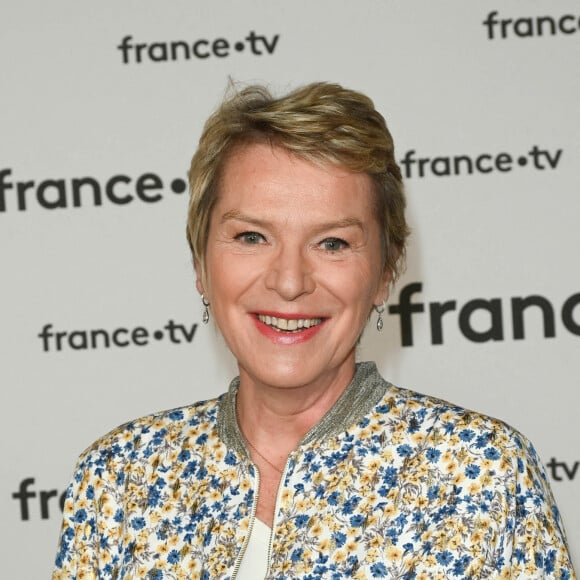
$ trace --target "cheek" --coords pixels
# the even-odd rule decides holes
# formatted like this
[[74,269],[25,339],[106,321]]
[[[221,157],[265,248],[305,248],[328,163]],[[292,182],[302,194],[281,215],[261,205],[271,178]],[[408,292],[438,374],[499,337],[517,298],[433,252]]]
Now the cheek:
[[231,301],[243,293],[244,289],[249,286],[259,270],[256,266],[256,264],[250,265],[241,257],[225,250],[214,249],[208,253],[206,265],[206,281],[208,292],[215,302],[219,303]]
[[362,316],[368,316],[368,312],[373,306],[378,286],[378,277],[369,263],[358,264],[357,267],[339,268],[327,268],[322,271],[318,277],[319,283],[325,287],[345,305],[360,311]]

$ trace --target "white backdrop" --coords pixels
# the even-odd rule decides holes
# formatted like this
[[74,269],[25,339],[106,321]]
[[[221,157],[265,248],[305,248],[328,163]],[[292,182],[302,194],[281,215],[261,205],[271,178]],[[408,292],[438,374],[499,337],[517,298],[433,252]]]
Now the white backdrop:
[[[388,120],[406,176],[412,230],[408,270],[391,297],[385,333],[367,329],[359,357],[375,359],[389,381],[435,395],[506,420],[532,438],[548,470],[576,561],[580,558],[580,450],[578,428],[580,357],[579,189],[580,7],[577,0],[505,0],[501,2],[354,0],[268,0],[159,3],[149,0],[50,3],[38,1],[3,2],[0,24],[0,297],[0,392],[3,466],[0,493],[4,578],[49,578],[60,522],[59,496],[65,489],[77,456],[93,439],[130,418],[216,395],[225,389],[236,368],[213,328],[201,326],[201,309],[184,234],[187,197],[182,184],[204,120],[222,97],[229,76],[243,82],[267,82],[277,93],[314,80],[334,80],[369,94]],[[395,310],[407,298],[424,310],[401,316]],[[521,313],[521,297],[535,302]],[[411,324],[402,337],[401,321]]]

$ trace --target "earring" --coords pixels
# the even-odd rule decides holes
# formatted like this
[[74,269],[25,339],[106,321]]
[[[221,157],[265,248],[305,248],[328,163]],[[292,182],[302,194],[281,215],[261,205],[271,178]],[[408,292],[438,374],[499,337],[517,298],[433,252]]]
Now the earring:
[[204,309],[203,308],[202,319],[203,324],[208,324],[210,316],[209,315],[209,307],[210,303],[206,300],[205,296],[202,293],[201,298]]
[[382,332],[384,324],[383,318],[382,316],[385,310],[386,306],[386,301],[379,306],[374,306],[375,311],[376,311],[378,316],[376,326],[378,332]]

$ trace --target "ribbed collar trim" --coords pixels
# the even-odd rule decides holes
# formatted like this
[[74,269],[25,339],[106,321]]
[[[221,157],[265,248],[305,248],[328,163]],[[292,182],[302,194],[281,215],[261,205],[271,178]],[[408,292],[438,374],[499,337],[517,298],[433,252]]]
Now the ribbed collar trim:
[[[304,445],[326,440],[344,431],[357,423],[377,405],[384,396],[390,386],[380,375],[374,362],[362,362],[356,364],[355,373],[351,382],[339,399],[320,421],[301,440],[299,445]],[[220,398],[218,410],[217,425],[219,437],[227,447],[245,456],[249,455],[238,425],[236,415],[236,397],[239,387],[239,376],[230,383],[228,391]]]

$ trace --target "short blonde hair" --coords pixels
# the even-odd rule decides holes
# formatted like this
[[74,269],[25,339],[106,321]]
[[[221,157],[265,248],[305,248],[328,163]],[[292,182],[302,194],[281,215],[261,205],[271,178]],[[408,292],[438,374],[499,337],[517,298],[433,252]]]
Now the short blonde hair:
[[383,267],[395,279],[400,273],[404,263],[406,238],[409,232],[404,213],[405,203],[401,172],[394,158],[394,143],[383,116],[377,112],[371,99],[361,93],[344,88],[337,84],[318,82],[299,88],[280,98],[274,98],[266,87],[259,85],[248,86],[228,96],[206,122],[189,170],[190,201],[188,213],[187,236],[195,262],[203,270],[211,213],[217,197],[221,171],[234,149],[255,143],[266,142],[285,149],[302,159],[319,164],[330,163],[354,172],[367,173],[376,185],[376,212],[381,231]]

